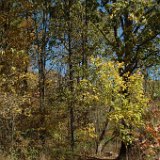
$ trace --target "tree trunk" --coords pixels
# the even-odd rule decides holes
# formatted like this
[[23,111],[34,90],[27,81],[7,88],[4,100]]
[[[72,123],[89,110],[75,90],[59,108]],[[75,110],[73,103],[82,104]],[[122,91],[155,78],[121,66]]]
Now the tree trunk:
[[96,154],[101,154],[101,153],[103,146],[104,142],[103,142],[106,131],[108,124],[108,120],[106,120],[104,127],[100,135],[99,139],[97,143]]
[[88,55],[87,54],[87,35],[88,21],[88,0],[85,0],[85,12],[84,27],[84,31],[82,33],[82,62],[83,72],[82,79],[85,78],[86,78],[86,70],[88,66],[86,65],[88,65],[87,62]]
[[46,78],[45,73],[46,54],[46,43],[47,45],[46,38],[47,30],[46,13],[47,15],[46,11],[47,7],[46,9],[47,4],[46,3],[44,4],[45,8],[43,11],[42,20],[43,30],[44,31],[43,36],[41,42],[42,40],[41,48],[41,52],[39,54],[39,65],[38,63],[39,67],[39,95],[40,93],[39,102],[40,118],[40,127],[42,128],[40,132],[40,137],[42,145],[44,146],[45,142],[45,136],[46,132],[45,127],[45,82]]
[[124,142],[121,142],[121,145],[118,157],[117,156],[117,160],[129,160],[128,157],[128,146],[127,148]]
[[71,15],[70,11],[71,13],[71,4],[72,0],[69,0],[68,7],[68,28],[69,26],[68,31],[68,51],[69,51],[68,55],[69,53],[68,57],[69,73],[69,89],[71,94],[72,94],[70,99],[69,100],[68,109],[69,107],[70,119],[70,142],[72,153],[74,150],[74,146],[75,142],[74,137],[74,115],[73,100],[73,90],[74,92],[73,83],[73,71],[74,73],[73,68],[72,52],[72,48],[71,44],[72,40],[71,36],[72,28],[70,13]]

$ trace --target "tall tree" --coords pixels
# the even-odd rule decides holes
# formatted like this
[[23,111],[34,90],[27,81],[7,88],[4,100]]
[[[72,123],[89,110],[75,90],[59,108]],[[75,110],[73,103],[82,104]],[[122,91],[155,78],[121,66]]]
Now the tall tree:
[[[124,64],[124,68],[120,69],[119,74],[124,78],[127,83],[128,79],[125,74],[132,75],[136,70],[136,69],[144,67],[149,67],[154,65],[159,62],[159,47],[158,47],[160,31],[158,26],[160,25],[158,20],[160,16],[160,11],[158,6],[160,1],[151,1],[153,0],[145,1],[140,1],[136,0],[132,1],[119,1],[115,0],[113,1],[103,0],[99,3],[101,3],[100,9],[102,16],[102,23],[94,24],[97,30],[101,34],[102,34],[104,39],[106,43],[106,55],[111,52],[111,56],[114,61],[123,62]],[[120,154],[124,151],[125,153],[125,147],[122,143],[122,146]]]

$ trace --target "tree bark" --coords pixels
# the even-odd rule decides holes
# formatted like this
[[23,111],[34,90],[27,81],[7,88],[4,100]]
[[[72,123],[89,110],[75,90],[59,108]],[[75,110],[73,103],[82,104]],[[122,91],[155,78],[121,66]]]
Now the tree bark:
[[40,94],[39,98],[39,102],[40,118],[40,125],[42,129],[40,131],[40,138],[43,146],[45,143],[45,136],[46,132],[45,127],[45,82],[46,78],[45,73],[46,54],[46,44],[47,44],[46,40],[47,28],[47,24],[46,20],[47,4],[45,3],[43,4],[45,8],[43,11],[42,20],[42,26],[43,26],[42,28],[44,32],[43,34],[41,47],[41,52],[39,54],[38,64],[39,68],[39,94]]
[[117,160],[130,160],[131,158],[131,154],[133,145],[126,145],[122,140],[120,150],[119,149],[119,154],[117,158]]
[[72,0],[69,0],[68,5],[68,11],[67,9],[68,13],[67,12],[68,16],[68,28],[69,26],[68,31],[68,57],[69,73],[69,89],[71,94],[71,98],[69,98],[69,103],[68,105],[70,117],[70,142],[72,153],[74,150],[75,141],[74,136],[74,114],[73,99],[73,90],[74,92],[73,83],[73,62],[72,57],[73,53],[72,52],[72,48],[71,44],[72,40],[71,36],[72,28],[70,13],[71,11],[71,4]]

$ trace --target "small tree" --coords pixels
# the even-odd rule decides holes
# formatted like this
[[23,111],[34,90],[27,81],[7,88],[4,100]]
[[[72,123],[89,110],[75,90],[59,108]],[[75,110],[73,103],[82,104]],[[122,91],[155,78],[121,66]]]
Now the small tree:
[[[147,105],[147,99],[144,94],[143,89],[143,76],[140,71],[137,70],[133,75],[129,76],[126,73],[126,77],[128,77],[127,83],[119,74],[119,69],[124,67],[122,63],[115,62],[109,61],[103,61],[99,58],[92,60],[91,65],[90,73],[92,73],[88,79],[81,80],[80,85],[80,89],[82,93],[78,99],[83,101],[86,105],[96,112],[96,108],[102,112],[103,112],[102,116],[98,117],[103,124],[95,124],[95,128],[97,140],[97,153],[101,153],[106,145],[109,141],[109,140],[105,140],[106,138],[107,131],[112,130],[112,135],[110,141],[116,137],[120,137],[120,138],[127,146],[133,142],[135,137],[133,133],[138,128],[143,126],[143,116],[145,112]],[[128,91],[126,96],[123,91],[127,89]]]

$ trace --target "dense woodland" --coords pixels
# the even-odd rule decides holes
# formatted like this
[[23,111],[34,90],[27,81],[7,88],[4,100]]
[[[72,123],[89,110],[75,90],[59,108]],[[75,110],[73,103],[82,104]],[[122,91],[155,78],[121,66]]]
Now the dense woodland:
[[160,0],[0,0],[0,159],[5,160],[97,160],[105,159],[108,160],[114,159],[121,160],[160,160]]

